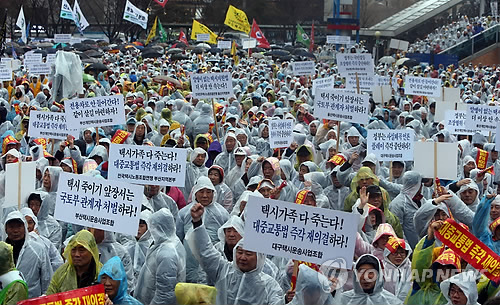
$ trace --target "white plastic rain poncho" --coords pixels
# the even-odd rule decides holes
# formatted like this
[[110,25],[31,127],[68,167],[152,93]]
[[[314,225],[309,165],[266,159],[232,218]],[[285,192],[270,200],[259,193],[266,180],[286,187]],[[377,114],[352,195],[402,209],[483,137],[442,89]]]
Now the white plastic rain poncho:
[[137,240],[135,236],[131,236],[125,240],[122,244],[127,250],[131,258],[133,264],[134,276],[137,280],[142,267],[144,265],[147,252],[153,241],[150,230],[150,222],[149,222],[152,212],[148,210],[145,210],[140,213],[140,219],[145,221],[148,226],[148,230]]
[[346,197],[350,194],[350,188],[342,185],[340,187],[336,187],[333,183],[333,175],[337,176],[336,175],[339,170],[340,166],[338,166],[330,173],[330,179],[332,180],[332,184],[325,188],[323,192],[329,201],[329,206],[322,208],[327,208],[335,210],[344,211],[344,201]]
[[[222,149],[222,153],[218,154],[214,161],[214,164],[218,165],[224,169],[224,172],[229,172],[229,170],[236,166],[236,163],[234,155],[234,150],[240,145],[236,138],[236,135],[232,132],[228,132],[225,136],[223,142]],[[226,142],[229,137],[233,138],[235,142],[235,145],[232,151],[230,152],[227,151]]]
[[[160,147],[161,145],[161,143],[165,135],[160,133],[160,128],[163,127],[170,127],[170,125],[167,120],[166,120],[162,118],[162,119],[159,120],[158,127],[158,133],[156,133],[152,138],[151,136],[151,141],[154,145],[155,146]],[[168,130],[167,133],[168,135]]]
[[460,199],[460,194],[465,191],[469,189],[473,189],[476,190],[477,193],[473,203],[469,205],[467,205],[470,210],[474,212],[476,212],[479,202],[479,195],[480,193],[478,185],[473,181],[471,180],[469,183],[462,185],[458,191],[457,190],[456,194]]
[[330,281],[322,274],[309,267],[304,264],[300,264],[296,284],[295,296],[289,304],[292,305],[313,305],[334,304],[334,300],[331,294]]
[[48,254],[44,246],[34,240],[29,234],[26,220],[22,213],[18,211],[14,211],[9,213],[4,223],[4,228],[8,221],[17,219],[20,220],[24,223],[25,231],[25,238],[24,243],[17,259],[16,268],[21,271],[25,280],[28,285],[28,292],[29,298],[38,297],[45,293],[50,283],[53,271]]
[[[228,173],[225,176],[225,182],[228,187],[232,189],[236,183],[241,177],[245,172],[245,167],[247,158],[247,154],[245,150],[243,148],[239,147],[234,150],[234,155],[236,156],[237,155],[244,156],[244,158],[241,164],[241,166],[237,166],[236,161],[234,167],[230,169]],[[237,200],[237,197],[233,199]]]
[[[356,127],[353,126],[349,128],[347,132],[347,139],[349,139],[349,137],[359,137],[359,143],[361,143],[363,136],[361,135]],[[343,152],[353,148],[353,147],[348,140],[346,142],[342,144],[341,149]]]
[[412,281],[411,275],[412,271],[410,258],[412,253],[412,250],[409,244],[405,242],[404,244],[407,255],[403,262],[398,266],[394,265],[389,259],[388,257],[391,252],[389,249],[385,248],[383,253],[384,257],[383,263],[384,269],[384,289],[393,294],[403,302],[406,298],[411,287]]
[[61,226],[53,216],[49,215],[49,205],[45,201],[48,193],[41,191],[36,191],[33,193],[39,194],[42,201],[37,217],[38,221],[37,223],[38,229],[39,234],[44,237],[51,241],[54,246],[59,250],[61,246],[63,236],[62,235],[62,230]]
[[[208,177],[208,169],[205,165],[208,160],[208,153],[204,149],[197,147],[191,152],[189,161],[186,165],[186,172],[185,185],[181,189],[184,195],[186,202],[188,201],[190,192],[191,192],[198,178],[202,176]],[[202,154],[205,155],[205,160],[201,166],[198,166],[193,163],[197,156]]]
[[[209,129],[209,125],[214,122],[214,120],[212,114],[212,107],[208,104],[200,102],[199,101],[196,108],[201,110],[200,111],[200,115],[194,119],[193,124],[193,135],[203,134],[207,133]],[[202,106],[197,106],[200,105]]]
[[169,196],[161,191],[160,190],[157,194],[153,196],[149,199],[148,200],[153,210],[152,212],[155,212],[163,208],[167,208],[170,210],[174,217],[174,219],[177,219],[178,211],[179,213],[178,207],[175,201]]
[[468,271],[457,274],[446,280],[441,283],[440,286],[442,294],[446,299],[449,305],[453,305],[453,304],[449,295],[449,292],[451,284],[455,284],[460,288],[467,298],[467,302],[466,305],[480,305],[477,301],[478,297],[478,293],[476,283],[476,277],[473,271]]
[[262,134],[264,129],[265,128],[269,125],[262,123],[259,126],[258,131],[258,135],[257,139],[255,139],[256,152],[259,156],[270,157],[273,155],[273,150],[270,146],[268,138],[263,138]]
[[425,202],[424,198],[420,199],[417,204],[413,199],[418,192],[422,185],[421,181],[422,177],[418,172],[412,171],[408,171],[403,176],[403,186],[401,192],[389,205],[389,209],[399,220],[403,229],[404,236],[413,249],[419,241],[418,237],[415,233],[415,227],[413,219],[416,212]]
[[114,232],[104,231],[104,238],[102,242],[97,245],[99,250],[100,258],[100,262],[104,264],[110,259],[115,256],[120,257],[126,271],[128,280],[129,287],[129,291],[132,291],[135,281],[133,266],[131,258],[129,254],[124,246],[117,242],[115,237]]
[[[208,281],[214,283],[217,290],[216,304],[224,305],[229,304],[284,304],[284,300],[283,293],[277,281],[262,271],[265,264],[265,255],[261,253],[256,253],[257,257],[257,268],[249,272],[243,272],[239,269],[235,258],[232,262],[228,262],[214,247],[204,224],[193,230],[193,253],[195,257],[199,258],[199,262],[208,277]],[[244,239],[241,239],[233,250],[233,257],[236,258],[236,252],[238,247],[244,247]]]
[[51,186],[49,190],[42,186],[40,190],[43,191],[47,192],[47,195],[45,197],[43,201],[48,207],[48,214],[53,216],[54,214],[57,195],[57,190],[58,186],[59,176],[62,171],[62,168],[57,166],[47,166],[45,169],[43,174],[48,171],[48,172],[50,176]]
[[164,208],[152,214],[149,220],[150,225],[148,228],[155,243],[149,248],[134,291],[134,295],[138,300],[144,304],[176,304],[175,289],[175,284],[186,281],[186,254],[183,246],[175,234],[176,227],[173,216],[168,209]]
[[[29,233],[32,238],[36,241],[44,246],[49,256],[51,265],[53,271],[57,270],[64,262],[62,257],[58,248],[56,248],[50,240],[42,235],[37,234],[37,232],[33,231]],[[40,230],[38,225],[39,221],[37,217],[30,208],[23,208],[19,211],[25,216],[30,216],[35,223],[34,230]]]
[[[190,212],[193,205],[197,203],[196,196],[197,192],[203,189],[208,189],[214,191],[214,199],[216,196],[215,188],[209,178],[204,176],[200,176],[193,188],[193,202],[180,210],[176,224],[176,232],[178,237],[183,242],[186,249],[186,277],[188,282],[199,282],[203,274],[200,274],[201,269],[193,256],[187,242],[185,240],[192,229],[192,220]],[[206,227],[211,240],[213,244],[219,241],[217,231],[229,218],[229,212],[217,202],[213,201],[207,206],[205,206],[205,212],[203,215],[203,221]]]
[[[357,261],[353,268],[354,272],[353,285],[353,290],[342,293],[339,298],[338,304],[348,305],[375,304],[389,304],[394,305],[404,303],[394,295],[383,288],[384,284],[383,272],[379,260],[374,255],[368,254],[363,254]],[[374,289],[371,293],[367,293],[361,288],[356,270],[358,266],[365,264],[365,263],[374,265],[374,267],[377,271],[377,278]]]

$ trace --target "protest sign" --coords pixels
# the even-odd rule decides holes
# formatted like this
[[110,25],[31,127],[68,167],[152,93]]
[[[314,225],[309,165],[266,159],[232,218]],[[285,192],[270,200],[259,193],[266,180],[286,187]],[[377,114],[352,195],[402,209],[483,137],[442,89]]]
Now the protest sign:
[[357,90],[358,84],[359,81],[359,88],[361,91],[365,91],[370,92],[372,91],[376,84],[376,77],[372,74],[361,73],[356,76],[351,74],[346,76],[346,82],[345,87],[348,89],[353,89]]
[[[437,163],[437,177],[442,179],[455,180],[457,179],[457,157],[458,143],[448,143],[422,142],[419,141],[414,143],[414,170],[422,174],[423,177],[428,178],[434,178],[434,164]],[[435,152],[434,145],[436,145],[437,154],[433,153]],[[437,162],[433,162],[436,155]]]
[[185,182],[185,178],[187,154],[185,149],[143,146],[111,144],[108,166],[108,179],[137,184],[171,186],[183,187]]
[[12,81],[12,70],[10,62],[4,63],[3,61],[1,65],[0,63],[0,81]]
[[436,97],[435,100],[438,101],[444,101],[453,102],[457,103],[460,102],[460,88],[446,88],[442,87],[442,93],[440,97]]
[[500,151],[500,124],[497,124],[496,135],[496,151]]
[[191,79],[192,93],[194,98],[202,99],[213,98],[228,98],[234,95],[232,87],[232,80],[230,72],[224,72],[222,73],[208,73],[198,74],[196,73],[191,75]]
[[5,202],[3,207],[16,206],[21,206],[27,202],[27,199],[31,193],[35,191],[36,185],[36,162],[19,162],[17,163],[10,163],[6,165],[6,171],[5,175],[9,178],[5,180]]
[[482,130],[490,132],[496,131],[497,126],[500,121],[500,108],[493,106],[483,105],[467,104],[466,121],[466,127],[475,130]]
[[24,65],[29,68],[33,65],[42,63],[42,54],[40,53],[26,53],[24,56]]
[[317,89],[334,89],[335,80],[334,76],[330,76],[330,77],[316,79],[312,81],[312,91],[313,97],[315,94]]
[[389,48],[397,49],[400,50],[407,51],[409,46],[409,42],[407,41],[395,39],[391,39],[390,41]]
[[257,44],[257,40],[254,38],[246,38],[242,39],[242,49],[248,49],[255,48]]
[[56,54],[47,54],[46,61],[46,63],[50,65],[55,64],[56,56]]
[[460,102],[454,102],[442,101],[440,102],[436,102],[435,105],[436,106],[434,120],[436,122],[440,122],[446,119],[446,111],[451,110],[466,111],[467,107],[466,109],[467,104]]
[[385,85],[381,86],[375,86],[372,91],[372,96],[375,103],[379,103],[383,105],[389,101],[391,99],[392,95],[392,88],[388,85]]
[[67,100],[65,103],[65,109],[67,116],[68,129],[84,129],[90,127],[98,127],[125,124],[124,99],[123,95],[114,95],[110,96],[105,96],[88,98]]
[[386,76],[379,76],[377,77],[376,78],[376,85],[379,86],[389,86],[391,85],[391,81],[390,77]]
[[367,95],[353,94],[345,91],[337,90],[333,90],[317,89],[314,101],[314,115],[322,119],[342,121],[354,123],[367,124],[369,120],[369,96]]
[[459,135],[473,135],[477,132],[475,130],[467,128],[466,125],[466,111],[452,110],[446,110],[445,114],[444,127],[447,130],[452,134]]
[[112,181],[81,175],[73,174],[62,172],[59,178],[58,189],[54,217],[58,220],[83,226],[90,227],[135,236],[138,230],[144,187],[117,181]]
[[294,139],[293,134],[293,126],[294,128],[293,120],[289,119],[283,120],[269,120],[269,139],[271,148],[278,148],[289,147],[292,143]]
[[400,87],[398,83],[399,78],[393,77],[391,79],[391,84],[392,90],[393,88],[396,92]]
[[404,86],[405,90],[405,94],[410,95],[419,95],[435,97],[440,97],[442,92],[441,87],[441,79],[435,78],[421,77],[405,76],[405,84]]
[[230,40],[219,40],[217,43],[217,47],[221,49],[231,49],[232,43]]
[[375,154],[379,161],[413,161],[414,133],[412,130],[378,130],[368,129],[367,138],[367,152]]
[[50,63],[43,62],[41,63],[33,64],[28,67],[30,73],[37,75],[44,74],[46,75],[51,73],[51,67]]
[[72,135],[76,138],[80,137],[79,136],[79,132],[77,129],[69,130],[66,121],[67,117],[65,113],[57,112],[38,111],[32,110],[30,113],[30,118],[29,122],[28,135],[35,138],[50,138],[55,139],[66,140],[68,134]]
[[201,34],[196,34],[196,40],[201,42],[205,42],[210,41],[210,34],[208,33],[205,33]]
[[67,43],[69,44],[71,42],[72,34],[54,34],[54,42],[57,43]]
[[463,259],[474,268],[479,271],[491,280],[498,283],[500,280],[500,256],[482,242],[471,232],[456,222],[452,218],[448,218],[443,224],[440,229],[435,232],[436,237],[446,246],[455,252],[457,256]]
[[352,41],[351,40],[350,36],[331,35],[327,35],[327,44],[348,44]]
[[344,75],[342,76],[348,75],[352,75],[356,73],[364,73],[367,75],[374,75],[374,63],[371,54],[367,53],[351,54],[346,54],[340,53],[336,55],[337,61],[338,70],[339,74]]
[[322,264],[329,260],[339,259],[345,261],[345,269],[350,269],[352,265],[358,222],[359,218],[355,214],[281,201],[250,196],[245,211],[245,239],[244,248],[251,251],[318,264]]
[[46,295],[39,297],[21,301],[16,304],[20,305],[64,305],[68,304],[95,305],[105,305],[105,294],[104,285],[100,284],[78,289],[59,293],[46,296]]
[[312,61],[302,61],[298,62],[293,62],[292,65],[293,74],[298,76],[301,75],[314,75],[315,73],[315,63]]

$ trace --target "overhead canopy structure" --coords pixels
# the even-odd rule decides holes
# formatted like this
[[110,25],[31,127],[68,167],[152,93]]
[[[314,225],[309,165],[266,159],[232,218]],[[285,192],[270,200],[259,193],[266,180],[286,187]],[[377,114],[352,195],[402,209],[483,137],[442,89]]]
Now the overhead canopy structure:
[[445,11],[462,2],[462,0],[421,0],[409,7],[376,24],[369,28],[364,28],[359,31],[361,35],[373,36],[377,30],[380,32],[381,36],[390,37],[394,37],[419,25],[425,22],[429,19]]

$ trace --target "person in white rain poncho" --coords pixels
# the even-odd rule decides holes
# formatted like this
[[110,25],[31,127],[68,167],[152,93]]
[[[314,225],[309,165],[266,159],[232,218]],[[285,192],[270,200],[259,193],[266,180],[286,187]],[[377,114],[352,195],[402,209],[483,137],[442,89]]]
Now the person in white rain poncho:
[[144,189],[145,194],[152,209],[152,212],[156,212],[162,208],[168,208],[174,216],[176,220],[178,213],[178,207],[174,200],[169,196],[163,192],[160,191],[160,185],[146,185]]
[[149,230],[154,241],[153,245],[149,248],[134,291],[134,295],[138,300],[144,304],[176,304],[175,289],[175,284],[186,281],[186,254],[183,246],[175,234],[176,225],[173,217],[168,209],[164,208],[152,214],[149,220]]
[[236,165],[234,153],[234,150],[240,146],[239,142],[237,140],[236,136],[234,132],[228,132],[224,138],[223,143],[223,151],[219,154],[217,156],[214,161],[214,164],[221,166],[226,173]]
[[[234,150],[235,166],[229,170],[229,171],[226,176],[225,181],[225,182],[229,188],[233,188],[233,187],[240,178],[245,172],[246,161],[247,157],[247,152],[241,147],[239,147]],[[237,201],[237,198],[233,198],[236,199]]]
[[152,212],[147,209],[141,212],[140,217],[138,232],[137,236],[122,236],[121,241],[120,241],[127,250],[131,258],[133,265],[134,274],[134,278],[137,279],[141,270],[142,266],[144,265],[147,252],[153,241],[150,230],[149,231],[150,223],[150,219]]
[[56,249],[60,249],[62,241],[62,230],[61,225],[57,222],[53,216],[49,215],[49,206],[44,201],[48,193],[41,191],[37,191],[29,195],[28,200],[28,207],[32,210],[38,221],[37,224],[38,229],[37,230],[40,235],[46,238],[52,242]]
[[393,294],[404,302],[411,287],[411,274],[412,270],[410,257],[412,253],[410,245],[402,239],[396,238],[389,238],[389,240],[385,247],[383,255],[384,257],[383,263],[384,269],[384,289]]
[[189,161],[186,165],[186,172],[185,185],[181,189],[184,195],[186,202],[188,201],[190,192],[191,192],[198,178],[202,176],[208,176],[208,168],[205,167],[205,165],[208,160],[208,153],[204,149],[197,147],[191,152]]
[[46,292],[49,286],[53,272],[49,257],[45,247],[32,238],[29,233],[26,220],[22,213],[18,211],[14,211],[8,214],[4,223],[4,228],[7,236],[5,241],[13,246],[14,261],[17,269],[21,272],[28,286],[28,292],[29,298],[37,297]]
[[457,274],[450,278],[444,281],[440,284],[441,292],[448,302],[447,305],[479,305],[478,301],[478,292],[476,284],[476,277],[473,271],[468,271]]
[[43,203],[47,205],[48,210],[48,214],[53,216],[54,214],[56,201],[58,184],[59,180],[59,176],[62,171],[61,167],[55,166],[47,166],[44,171],[43,176],[41,191],[47,192],[47,194],[43,200]]
[[193,206],[189,206],[193,230],[193,253],[195,257],[199,258],[199,262],[208,277],[208,281],[214,283],[217,290],[216,304],[284,304],[284,295],[277,281],[262,271],[265,264],[265,255],[263,254],[250,251],[244,249],[244,239],[240,240],[233,249],[233,262],[228,262],[215,248],[212,244],[208,233],[205,226],[207,217],[203,217],[205,212],[205,208],[201,203],[197,203]]
[[219,203],[230,213],[233,208],[233,194],[229,187],[228,187],[224,181],[224,170],[220,166],[216,165],[212,165],[208,171],[208,176],[212,183],[215,187],[217,196],[214,200]]
[[176,225],[176,233],[179,239],[183,242],[186,249],[187,262],[186,263],[186,277],[188,282],[199,282],[204,276],[201,271],[201,269],[192,254],[187,241],[190,231],[192,231],[190,212],[191,207],[199,203],[205,207],[206,213],[203,215],[206,227],[212,243],[214,244],[219,241],[217,232],[219,227],[229,219],[229,214],[225,208],[213,200],[216,196],[215,188],[209,178],[205,176],[201,176],[197,180],[193,188],[193,202],[188,205],[179,212]]
[[299,268],[296,285],[295,295],[289,305],[318,305],[335,304],[334,299],[331,294],[331,282],[322,274],[309,267],[302,263]]

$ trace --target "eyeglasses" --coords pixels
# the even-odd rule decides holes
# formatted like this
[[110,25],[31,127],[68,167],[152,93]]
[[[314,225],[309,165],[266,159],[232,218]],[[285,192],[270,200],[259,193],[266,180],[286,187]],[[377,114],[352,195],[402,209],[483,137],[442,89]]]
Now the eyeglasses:
[[396,251],[398,252],[392,253],[391,254],[395,256],[406,257],[407,254],[406,251]]

